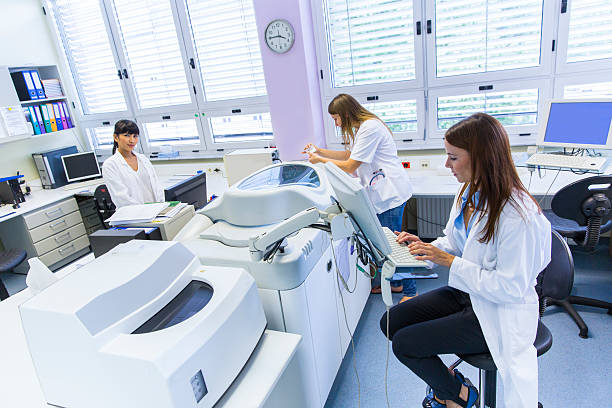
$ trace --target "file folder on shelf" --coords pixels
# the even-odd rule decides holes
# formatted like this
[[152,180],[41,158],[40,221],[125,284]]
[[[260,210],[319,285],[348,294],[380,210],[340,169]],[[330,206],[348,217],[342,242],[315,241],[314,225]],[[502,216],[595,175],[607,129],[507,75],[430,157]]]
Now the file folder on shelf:
[[34,86],[33,81],[31,75],[29,71],[17,71],[11,73],[11,77],[16,90],[20,101],[36,100],[39,99],[38,94]]
[[42,117],[40,107],[38,106],[32,106],[31,108],[34,110],[40,131],[41,134],[47,133],[45,126],[44,121]]
[[62,102],[59,102],[53,105],[57,105],[60,115],[62,123],[63,129],[68,129],[69,127],[67,121],[66,115],[65,115],[63,106]]
[[54,130],[52,130],[50,118],[51,116],[48,111],[47,105],[42,104],[44,105],[40,105],[40,107],[42,114],[44,122],[46,133],[52,132]]
[[65,115],[68,126],[68,128],[70,128],[74,127],[73,123],[71,119],[70,113],[67,105],[66,102],[62,101],[61,103],[63,108],[64,114]]
[[53,110],[57,128],[57,130],[62,130],[64,129],[60,113],[58,105],[58,103],[52,103]]
[[30,106],[25,109],[27,109],[29,114],[30,122],[32,125],[34,132],[35,135],[41,134],[40,127],[39,128],[37,117],[33,107],[31,106]]
[[56,131],[58,130],[54,112],[52,103],[47,103],[46,106],[48,112],[51,129],[51,131]]
[[28,72],[30,72],[32,79],[33,85],[37,93],[38,99],[44,99],[46,98],[44,90],[37,70],[32,70]]

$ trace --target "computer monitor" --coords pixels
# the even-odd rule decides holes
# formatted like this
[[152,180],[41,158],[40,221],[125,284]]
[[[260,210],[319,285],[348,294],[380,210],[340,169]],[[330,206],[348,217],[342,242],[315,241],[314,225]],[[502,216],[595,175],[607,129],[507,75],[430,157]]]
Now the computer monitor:
[[91,152],[85,152],[60,156],[63,166],[67,181],[71,182],[93,178],[102,176],[100,170],[95,152],[89,151]]
[[391,254],[392,250],[385,236],[375,210],[363,186],[332,162],[327,162],[325,165],[328,180],[335,194],[334,197],[343,209],[350,214],[353,222],[355,231],[361,231],[365,236],[364,238],[369,240],[383,256]]
[[571,148],[579,148],[612,149],[612,100],[588,100],[553,100],[548,103],[540,128],[537,145],[542,146],[553,146]]
[[207,202],[206,177],[206,173],[201,173],[188,178],[170,187],[165,190],[165,201],[180,201],[194,206],[196,210],[205,206]]

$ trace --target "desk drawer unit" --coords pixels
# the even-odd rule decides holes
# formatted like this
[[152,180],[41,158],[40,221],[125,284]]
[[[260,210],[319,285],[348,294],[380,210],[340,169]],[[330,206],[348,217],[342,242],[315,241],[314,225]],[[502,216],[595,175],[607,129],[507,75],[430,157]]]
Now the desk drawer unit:
[[87,234],[83,223],[80,223],[66,230],[38,242],[34,243],[34,245],[39,256],[46,253],[79,237]]
[[[22,216],[0,223],[0,232],[3,244],[6,248],[18,248],[25,249],[29,258],[37,257],[52,270],[56,270],[89,251],[89,241],[86,234],[86,229],[75,198],[71,197],[54,203],[43,208],[27,213]],[[28,263],[22,263],[15,272],[26,273],[29,268]]]
[[89,240],[86,235],[82,235],[82,236],[49,252],[39,257],[39,258],[46,266],[50,266],[58,263],[66,258],[79,252],[80,251],[89,247]]
[[33,229],[29,230],[32,242],[37,242],[52,236],[76,225],[82,223],[81,215],[77,210],[68,215],[39,226]]
[[62,217],[79,209],[78,208],[75,198],[70,198],[43,209],[31,212],[23,216],[25,222],[28,229],[30,230],[36,227]]

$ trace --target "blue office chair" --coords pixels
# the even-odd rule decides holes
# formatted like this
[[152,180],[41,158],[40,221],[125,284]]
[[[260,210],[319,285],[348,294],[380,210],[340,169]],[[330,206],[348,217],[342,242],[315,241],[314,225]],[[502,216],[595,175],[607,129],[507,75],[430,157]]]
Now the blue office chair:
[[[544,210],[544,214],[551,223],[553,229],[557,231],[565,238],[571,238],[577,243],[579,247],[587,251],[593,251],[598,243],[601,234],[609,231],[612,227],[612,213],[611,209],[612,195],[612,176],[593,176],[570,184],[555,194],[551,203],[551,210]],[[579,327],[579,337],[588,338],[588,327],[573,306],[574,304],[583,305],[608,309],[608,314],[612,314],[612,303],[585,297],[567,295],[564,299],[552,297],[548,300],[548,304],[560,306],[570,315]]]
[[[536,289],[539,297],[541,318],[546,307],[547,298],[565,298],[569,296],[573,285],[574,268],[572,255],[568,245],[562,236],[553,229],[551,247],[551,263],[538,275]],[[458,355],[459,359],[449,368],[452,370],[463,361],[479,369],[481,374],[479,380],[479,392],[480,398],[484,398],[485,407],[496,408],[496,389],[497,369],[490,354],[487,352],[478,354],[464,354]],[[552,334],[540,319],[538,325],[536,338],[534,342],[538,357],[548,351],[552,345]],[[480,380],[484,370],[484,383]],[[542,408],[542,404],[538,403],[538,407]]]
[[[7,272],[12,272],[14,268],[18,266],[22,262],[26,259],[27,255],[26,251],[22,249],[10,249],[0,252],[0,273]],[[4,284],[0,278],[0,301],[7,299],[9,296],[8,292]]]

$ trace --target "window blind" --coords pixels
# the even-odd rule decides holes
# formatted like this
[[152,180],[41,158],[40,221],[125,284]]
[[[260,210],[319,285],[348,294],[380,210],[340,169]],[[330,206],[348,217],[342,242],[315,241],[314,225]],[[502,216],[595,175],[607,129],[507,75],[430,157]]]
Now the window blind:
[[175,146],[199,144],[199,135],[195,119],[185,119],[181,120],[176,120],[157,122],[149,122],[144,124],[149,145],[153,147],[158,147],[164,145],[170,145]]
[[435,33],[436,63],[436,73],[438,77],[487,72],[538,66],[540,62],[540,52],[543,0],[436,0],[435,7],[436,29]]
[[117,75],[117,69],[98,0],[53,0],[55,20],[68,58],[72,74],[79,90],[84,115],[113,112],[128,110],[119,79]]
[[416,79],[412,0],[388,0],[375,2],[364,0],[328,0],[325,4],[326,23],[333,87],[339,87],[405,80]]
[[255,114],[249,114],[226,116],[209,118],[209,122],[215,143],[226,142],[235,142],[261,140],[271,140],[273,135],[272,130],[271,118],[269,113],[259,113]]
[[538,89],[521,90],[447,96],[437,98],[437,123],[438,129],[443,130],[447,129],[459,121],[475,113],[482,112],[489,114],[499,120],[504,126],[515,125],[536,124],[538,108]]
[[609,0],[572,0],[570,4],[570,18],[568,40],[567,63],[592,60],[608,58],[612,58],[612,2]]
[[386,103],[380,103],[364,104],[363,106],[370,111],[378,116],[390,128],[392,132],[413,132],[417,131],[417,109],[416,100],[407,100],[403,101],[397,101]]
[[88,137],[94,149],[107,148],[113,148],[113,137],[114,127],[110,126],[102,126],[104,127],[87,128],[86,131]]
[[121,43],[129,65],[129,69],[139,108],[150,108],[191,103],[191,99],[178,40],[177,34],[169,1],[149,0],[114,0],[114,8],[121,35]]
[[566,99],[581,99],[586,98],[593,99],[597,98],[612,99],[612,82],[600,82],[596,83],[570,85],[564,86],[564,93],[563,97]]
[[266,95],[266,90],[252,0],[226,0],[222,1],[214,0],[187,0],[189,21],[200,69],[200,73],[204,86],[206,100],[211,101],[233,99]]

